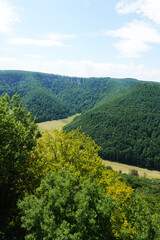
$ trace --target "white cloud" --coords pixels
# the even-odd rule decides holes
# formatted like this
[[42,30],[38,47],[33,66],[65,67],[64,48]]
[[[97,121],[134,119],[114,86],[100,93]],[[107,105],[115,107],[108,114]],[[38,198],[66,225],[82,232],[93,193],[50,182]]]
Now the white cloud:
[[70,76],[85,77],[113,77],[124,78],[129,77],[144,80],[155,81],[160,82],[160,69],[156,69],[148,68],[143,65],[125,64],[117,64],[101,62],[81,61],[78,62],[74,61],[58,61],[44,62],[44,60],[34,60],[27,62],[18,60],[14,58],[0,58],[0,69],[3,70],[9,69],[16,70],[23,70],[43,72],[57,74]]
[[111,30],[104,33],[108,36],[120,38],[123,40],[118,41],[115,45],[116,48],[121,51],[123,56],[132,58],[141,56],[140,55],[140,53],[145,52],[151,49],[151,47],[147,44],[152,43],[160,43],[160,34],[157,29],[152,26],[152,24],[142,21],[133,21],[133,22],[125,24],[126,25],[121,28],[116,30]]
[[126,58],[136,58],[140,57],[140,53],[147,51],[151,48],[150,47],[144,43],[139,41],[131,40],[124,40],[117,42],[114,46],[122,53],[121,57],[122,56]]
[[32,54],[29,54],[25,55],[26,57],[33,58],[38,58],[41,59],[46,57],[44,56]]
[[17,14],[16,7],[13,6],[8,3],[7,0],[0,0],[0,33],[10,33],[12,30],[12,26],[15,22],[19,21],[19,18]]
[[122,0],[120,1],[119,1],[116,7],[118,13],[122,14],[135,13],[140,14],[145,17],[146,17],[150,20],[156,23],[156,24],[160,24],[160,1],[158,0]]
[[48,39],[40,39],[24,38],[12,38],[14,39],[10,39],[9,41],[11,44],[18,45],[25,45],[40,46],[49,46],[47,47],[56,46],[64,46],[64,42],[63,44],[62,42]]
[[53,33],[49,33],[51,34],[46,34],[45,37],[52,40],[57,41],[61,41],[69,39],[73,39],[77,37],[77,35],[75,34],[67,34]]
[[[0,70],[5,70],[9,69],[7,70],[11,69],[15,70],[16,69],[16,65],[18,70],[18,67],[20,70],[22,66],[22,62],[16,59],[17,58],[7,57],[3,57],[5,58],[0,58]],[[7,65],[8,63],[8,67]]]
[[43,39],[24,38],[14,38],[9,40],[10,43],[16,45],[24,45],[41,46],[45,46],[49,47],[56,46],[62,47],[60,46],[70,46],[63,42],[64,40],[76,38],[76,35],[72,34],[57,34],[59,33],[53,34],[54,33],[50,34],[46,34]]

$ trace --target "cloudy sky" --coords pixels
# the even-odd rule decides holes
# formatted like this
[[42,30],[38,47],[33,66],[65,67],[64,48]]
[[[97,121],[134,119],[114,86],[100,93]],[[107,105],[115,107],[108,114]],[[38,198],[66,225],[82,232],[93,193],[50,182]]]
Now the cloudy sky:
[[89,77],[93,76],[98,77],[130,77],[145,80],[160,81],[160,0],[0,0],[0,70],[8,69],[27,70],[73,76]]

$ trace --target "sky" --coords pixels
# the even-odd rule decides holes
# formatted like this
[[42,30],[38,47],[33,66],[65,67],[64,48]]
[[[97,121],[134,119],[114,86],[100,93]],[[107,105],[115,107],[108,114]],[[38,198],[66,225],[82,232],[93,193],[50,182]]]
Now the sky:
[[0,70],[26,70],[57,74],[62,75],[82,77],[96,77],[135,78],[141,80],[156,81],[160,82],[160,0],[0,0]]

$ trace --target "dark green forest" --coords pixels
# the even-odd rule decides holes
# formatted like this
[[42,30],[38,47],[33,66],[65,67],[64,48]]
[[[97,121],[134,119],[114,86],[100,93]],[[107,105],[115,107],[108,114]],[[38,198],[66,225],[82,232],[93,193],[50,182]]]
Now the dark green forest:
[[50,74],[38,73],[34,72],[16,71],[0,71],[0,97],[6,93],[11,97],[16,93],[18,93],[22,100],[24,105],[33,115],[37,117],[37,122],[40,122],[65,118],[74,114],[84,112],[90,109],[101,101],[105,101],[109,99],[113,98],[118,95],[125,90],[125,88],[139,81],[132,79],[123,79],[101,78],[81,78],[62,76]]
[[105,102],[81,115],[66,127],[67,131],[81,126],[81,131],[84,132],[93,138],[98,145],[102,147],[102,151],[100,151],[100,156],[104,159],[110,160],[146,168],[160,170],[160,83],[142,83],[133,85],[123,94],[114,99],[109,102]]

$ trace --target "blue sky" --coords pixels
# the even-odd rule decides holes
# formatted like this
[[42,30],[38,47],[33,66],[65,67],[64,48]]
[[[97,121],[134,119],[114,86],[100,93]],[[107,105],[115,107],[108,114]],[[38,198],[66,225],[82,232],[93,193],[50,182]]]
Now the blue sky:
[[92,77],[116,77],[121,78],[130,77],[143,80],[160,81],[160,0],[0,0],[0,70],[12,69],[37,71],[71,76]]

